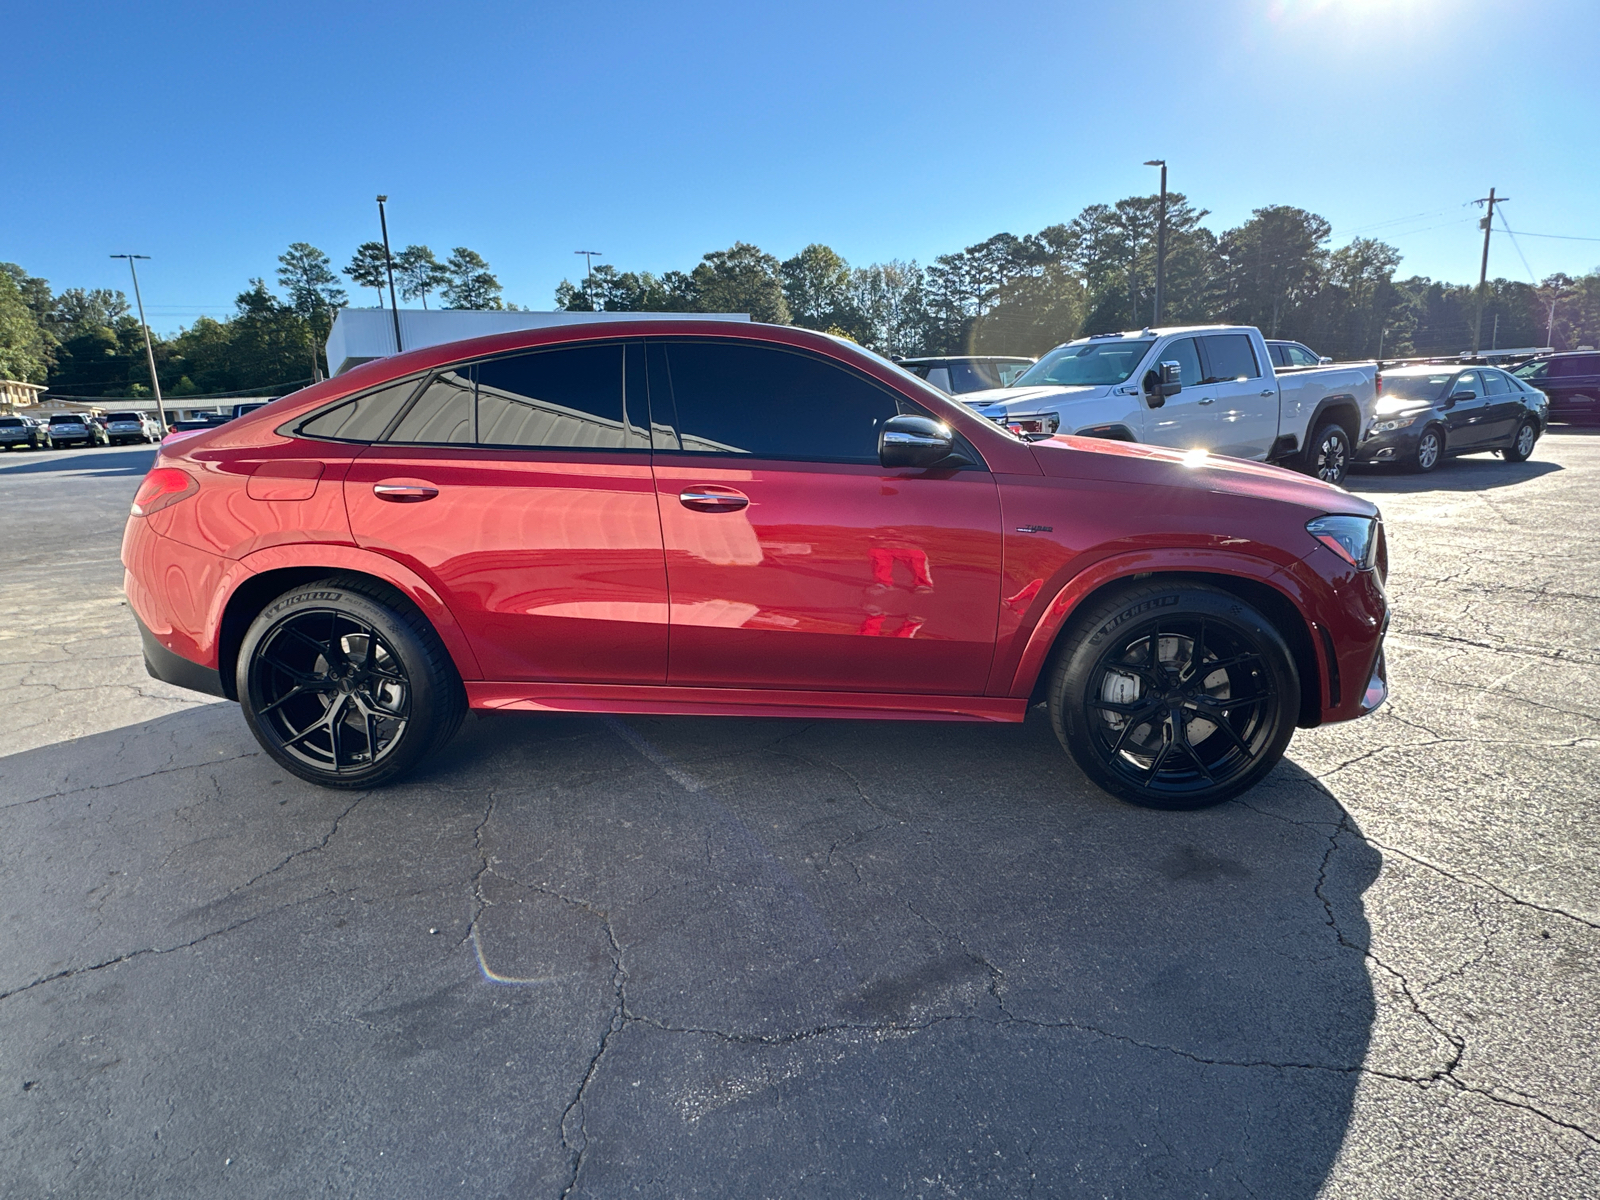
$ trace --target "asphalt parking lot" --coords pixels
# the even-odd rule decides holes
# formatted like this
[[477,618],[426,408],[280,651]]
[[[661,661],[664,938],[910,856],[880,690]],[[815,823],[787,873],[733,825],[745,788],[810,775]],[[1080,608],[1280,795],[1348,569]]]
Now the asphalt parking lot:
[[1592,1197],[1600,1193],[1600,839],[1595,812],[1600,763],[1600,430],[1549,434],[1526,465],[1470,457],[1427,477],[1363,474],[1350,483],[1384,508],[1392,554],[1391,702],[1366,721],[1300,733],[1270,780],[1240,801],[1195,814],[1139,811],[1091,789],[1036,714],[1021,726],[499,715],[476,719],[426,772],[384,791],[339,795],[298,782],[260,754],[236,708],[149,680],[120,590],[119,535],[149,448],[0,456],[0,1195],[41,1196],[669,1196]]

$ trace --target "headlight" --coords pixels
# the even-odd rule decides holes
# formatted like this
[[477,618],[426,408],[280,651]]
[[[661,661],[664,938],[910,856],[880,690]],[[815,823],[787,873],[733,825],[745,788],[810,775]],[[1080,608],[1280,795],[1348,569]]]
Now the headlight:
[[1385,419],[1377,423],[1373,426],[1370,432],[1374,434],[1389,432],[1405,428],[1415,423],[1419,418],[1415,416]]
[[1327,515],[1309,521],[1306,528],[1312,536],[1359,569],[1365,570],[1373,567],[1379,540],[1377,535],[1378,519],[1344,515]]

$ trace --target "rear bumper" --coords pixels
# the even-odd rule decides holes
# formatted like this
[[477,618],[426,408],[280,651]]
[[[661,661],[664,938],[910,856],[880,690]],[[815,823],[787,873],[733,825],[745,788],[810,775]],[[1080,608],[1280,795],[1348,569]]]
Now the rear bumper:
[[140,631],[144,661],[148,674],[155,679],[180,687],[218,697],[227,698],[219,672],[184,658],[163,645],[135,612],[134,617]]

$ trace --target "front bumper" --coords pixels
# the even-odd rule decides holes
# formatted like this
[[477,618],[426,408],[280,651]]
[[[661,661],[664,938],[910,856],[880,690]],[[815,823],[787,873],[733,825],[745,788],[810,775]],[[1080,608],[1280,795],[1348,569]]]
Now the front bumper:
[[1375,434],[1369,432],[1356,449],[1353,461],[1362,464],[1377,463],[1404,462],[1414,457],[1424,426],[1420,422],[1404,429]]

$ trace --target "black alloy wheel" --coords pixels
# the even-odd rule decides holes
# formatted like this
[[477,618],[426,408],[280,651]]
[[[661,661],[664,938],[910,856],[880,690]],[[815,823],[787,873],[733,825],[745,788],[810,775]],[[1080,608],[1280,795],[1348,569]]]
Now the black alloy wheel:
[[1525,420],[1519,428],[1511,445],[1501,452],[1506,462],[1520,463],[1527,461],[1534,449],[1538,436],[1538,432],[1535,422],[1531,420]]
[[1328,423],[1318,427],[1311,441],[1308,466],[1308,473],[1325,482],[1340,486],[1345,478],[1352,456],[1351,436],[1340,424]]
[[367,580],[336,580],[305,585],[275,600],[253,623],[242,645],[237,670],[237,688],[249,727],[265,750],[286,769],[311,782],[334,788],[366,788],[392,780],[444,745],[458,729],[466,709],[465,692],[448,654],[424,616],[397,594]]
[[1278,763],[1292,734],[1300,704],[1298,676],[1284,640],[1266,617],[1235,596],[1200,584],[1177,583],[1129,589],[1098,606],[1073,626],[1049,688],[1050,711],[1056,734],[1093,783],[1131,803],[1163,809],[1194,809],[1220,803],[1250,789]]

